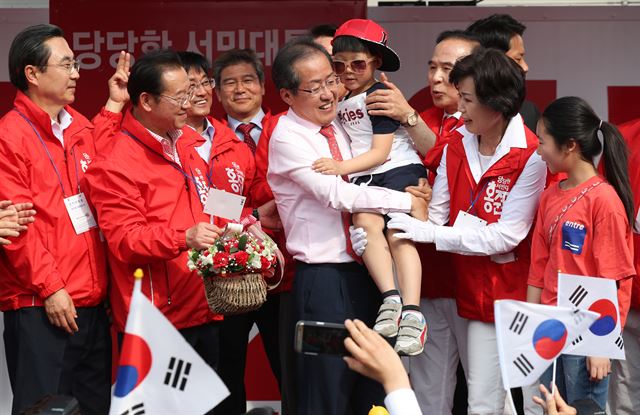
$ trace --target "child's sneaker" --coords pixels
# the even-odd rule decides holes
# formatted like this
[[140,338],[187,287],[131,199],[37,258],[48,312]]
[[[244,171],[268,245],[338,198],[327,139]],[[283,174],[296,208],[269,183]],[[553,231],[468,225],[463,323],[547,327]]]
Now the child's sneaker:
[[399,329],[396,342],[394,349],[399,355],[415,356],[423,352],[426,337],[427,327],[425,319],[417,316],[415,314],[409,313],[402,318],[399,325]]
[[399,326],[402,310],[402,304],[394,302],[385,302],[380,306],[373,330],[385,337],[394,337],[398,335]]

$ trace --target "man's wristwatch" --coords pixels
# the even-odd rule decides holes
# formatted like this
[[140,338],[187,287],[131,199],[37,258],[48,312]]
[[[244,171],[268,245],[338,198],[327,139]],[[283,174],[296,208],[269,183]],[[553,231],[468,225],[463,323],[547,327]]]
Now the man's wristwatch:
[[402,124],[405,128],[406,127],[410,128],[416,126],[418,122],[418,118],[419,116],[417,112],[415,111],[412,112],[412,113],[408,115],[406,123]]
[[259,214],[259,212],[257,208],[254,208],[252,212],[252,217],[253,215],[255,219],[258,220],[260,219]]

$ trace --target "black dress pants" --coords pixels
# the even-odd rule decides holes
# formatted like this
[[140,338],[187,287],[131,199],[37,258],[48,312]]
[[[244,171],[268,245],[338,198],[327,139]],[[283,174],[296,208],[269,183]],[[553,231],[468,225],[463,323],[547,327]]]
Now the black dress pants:
[[[294,284],[294,321],[307,320],[341,323],[346,319],[360,319],[371,328],[375,320],[378,308],[381,302],[381,296],[365,267],[356,263],[324,264],[308,264],[297,262]],[[296,361],[298,415],[358,415],[368,413],[372,405],[383,405],[385,395],[382,386],[376,382],[351,371],[341,357],[327,355],[313,356],[298,354]]]
[[4,338],[9,376],[13,393],[12,414],[17,415],[48,394],[73,396],[78,400],[82,415],[107,414],[109,410],[111,391],[111,341],[107,317],[104,307],[100,305],[95,307],[76,308],[78,316],[76,322],[80,331],[70,335],[49,323],[44,307],[28,307],[4,313]]

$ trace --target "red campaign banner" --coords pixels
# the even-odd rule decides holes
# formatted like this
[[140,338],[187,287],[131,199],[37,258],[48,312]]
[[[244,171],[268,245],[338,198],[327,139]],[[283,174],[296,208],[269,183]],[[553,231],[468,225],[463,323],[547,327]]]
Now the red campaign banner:
[[[59,26],[65,31],[66,38],[81,64],[81,74],[74,107],[89,117],[93,116],[107,100],[107,80],[113,73],[119,52],[125,50],[132,53],[134,58],[144,53],[161,47],[198,52],[212,60],[225,51],[236,48],[253,48],[265,65],[267,84],[264,105],[274,111],[284,110],[285,106],[269,79],[271,66],[280,46],[293,37],[306,34],[309,28],[319,24],[330,23],[339,24],[351,18],[366,18],[367,4],[365,0],[336,0],[226,1],[182,0],[164,1],[138,0],[134,1],[112,0],[50,0],[50,22]],[[214,114],[220,115],[221,107],[214,105]]]
[[640,86],[610,86],[607,88],[608,102],[608,122],[618,125],[634,119],[640,118]]

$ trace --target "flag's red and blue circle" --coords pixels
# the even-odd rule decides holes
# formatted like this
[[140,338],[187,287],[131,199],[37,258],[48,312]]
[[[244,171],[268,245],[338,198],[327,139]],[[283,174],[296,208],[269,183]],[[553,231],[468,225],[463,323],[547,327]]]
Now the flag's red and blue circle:
[[562,350],[566,342],[568,334],[566,327],[561,321],[554,319],[548,319],[539,324],[534,331],[533,338],[533,344],[534,348],[540,357],[549,360],[554,359]]
[[150,348],[144,339],[136,335],[127,332],[124,337],[114,393],[116,397],[124,397],[132,391],[142,382],[149,372],[152,364],[152,356]]
[[615,305],[608,299],[599,299],[591,304],[588,311],[593,311],[599,313],[601,316],[588,328],[595,336],[604,336],[610,334],[615,328],[617,324],[617,310]]

